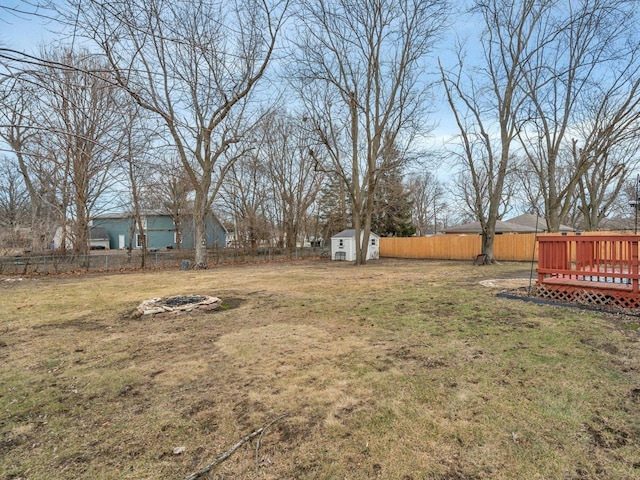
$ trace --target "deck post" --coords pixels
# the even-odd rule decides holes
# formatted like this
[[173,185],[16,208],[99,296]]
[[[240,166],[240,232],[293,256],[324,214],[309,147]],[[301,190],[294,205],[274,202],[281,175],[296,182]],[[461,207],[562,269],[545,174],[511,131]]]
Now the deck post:
[[638,242],[637,238],[631,241],[631,247],[632,275],[633,273],[632,280],[632,291],[637,294],[640,290],[639,287],[638,272],[639,274],[638,261]]

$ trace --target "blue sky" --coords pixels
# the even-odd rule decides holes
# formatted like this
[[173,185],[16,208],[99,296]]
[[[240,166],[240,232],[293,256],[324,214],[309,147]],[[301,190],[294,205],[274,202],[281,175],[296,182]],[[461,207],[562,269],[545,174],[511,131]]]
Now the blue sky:
[[38,16],[17,13],[16,10],[24,10],[30,12],[37,11],[32,7],[25,6],[24,2],[17,0],[0,0],[0,43],[6,47],[24,51],[27,53],[34,53],[42,43],[52,36],[49,31],[50,21]]
[[[0,47],[10,48],[22,51],[28,54],[37,54],[39,47],[57,36],[50,32],[57,27],[46,17],[49,12],[41,10],[37,12],[35,8],[27,4],[22,0],[0,0]],[[441,86],[437,85],[434,90],[434,100],[438,103],[429,123],[437,125],[425,143],[430,147],[442,148],[443,142],[458,133],[448,106],[444,102],[444,96]],[[440,50],[436,54],[446,58],[450,53],[451,45],[447,45],[448,41],[441,43]],[[444,181],[448,180],[451,174],[450,169],[446,168],[441,168],[435,173]],[[33,15],[33,13],[40,13],[44,16]],[[30,13],[17,13],[20,11],[25,11]],[[451,31],[457,31],[456,26]],[[461,23],[460,16],[457,23]],[[466,31],[468,25],[462,31]],[[452,35],[446,37],[451,39]]]

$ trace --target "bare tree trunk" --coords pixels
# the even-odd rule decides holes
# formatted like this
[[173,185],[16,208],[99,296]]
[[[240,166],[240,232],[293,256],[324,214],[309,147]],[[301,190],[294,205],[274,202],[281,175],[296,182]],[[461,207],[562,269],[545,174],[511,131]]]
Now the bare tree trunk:
[[196,195],[193,214],[194,228],[194,238],[195,260],[194,269],[204,269],[208,268],[207,259],[207,248],[206,225],[207,210],[206,205],[202,198],[202,195]]
[[134,168],[134,162],[133,158],[129,158],[128,167],[131,192],[131,197],[133,205],[134,224],[137,225],[137,229],[140,233],[141,237],[141,268],[146,268],[147,244],[147,236],[145,227],[142,216],[141,208],[141,204],[139,196],[137,176],[135,175]]
[[173,219],[174,223],[175,231],[175,235],[176,241],[175,239],[176,250],[181,250],[182,246],[182,219],[181,217],[177,217]]
[[495,237],[495,221],[492,229],[490,226],[490,222],[487,222],[487,228],[482,231],[482,247],[481,253],[484,257],[483,263],[486,264],[495,263],[493,252],[494,241]]
[[73,247],[74,253],[78,255],[88,255],[89,251],[89,220],[87,215],[86,206],[82,198],[76,198],[76,221],[74,230]]

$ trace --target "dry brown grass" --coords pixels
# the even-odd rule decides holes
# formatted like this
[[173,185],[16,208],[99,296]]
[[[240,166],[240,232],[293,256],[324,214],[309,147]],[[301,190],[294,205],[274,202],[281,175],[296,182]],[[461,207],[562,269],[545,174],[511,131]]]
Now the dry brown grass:
[[[480,285],[480,280],[526,276],[529,267],[519,264],[479,268],[464,263],[384,260],[357,269],[345,263],[324,261],[220,268],[195,272],[167,272],[35,278],[0,283],[0,479],[40,479],[183,478],[213,460],[243,436],[283,414],[288,416],[270,427],[261,439],[256,467],[254,440],[209,474],[209,478],[304,479],[601,479],[640,478],[640,362],[637,319],[495,298],[496,290]],[[217,312],[135,319],[128,315],[143,299],[180,294],[204,294],[222,297],[226,308]],[[183,454],[173,455],[174,447],[186,447]]]

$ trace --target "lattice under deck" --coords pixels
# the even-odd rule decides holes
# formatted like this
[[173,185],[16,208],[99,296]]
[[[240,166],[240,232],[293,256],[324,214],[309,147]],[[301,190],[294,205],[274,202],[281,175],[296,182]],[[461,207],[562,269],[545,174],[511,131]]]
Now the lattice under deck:
[[632,292],[613,290],[600,290],[564,285],[551,285],[537,284],[535,293],[537,297],[558,301],[569,302],[573,302],[581,304],[599,306],[615,306],[625,308],[636,309],[640,308],[640,297],[636,294]]

